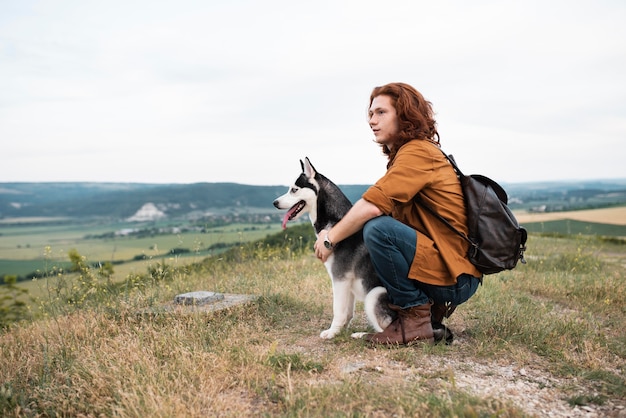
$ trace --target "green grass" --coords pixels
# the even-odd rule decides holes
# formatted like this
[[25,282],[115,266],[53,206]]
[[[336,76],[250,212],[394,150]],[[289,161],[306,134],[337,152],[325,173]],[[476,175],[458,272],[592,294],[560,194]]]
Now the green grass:
[[45,272],[55,266],[60,266],[68,261],[68,252],[75,248],[91,262],[126,262],[140,256],[151,258],[166,256],[173,249],[181,247],[190,251],[184,257],[203,257],[220,252],[219,246],[229,245],[261,239],[280,230],[280,225],[233,224],[209,229],[205,232],[157,235],[146,237],[121,236],[107,239],[85,238],[106,233],[137,225],[125,223],[121,224],[102,225],[98,224],[88,225],[33,226],[7,227],[0,228],[0,275],[8,274],[24,276],[35,271]]
[[[424,346],[394,349],[374,349],[350,337],[351,332],[367,328],[361,310],[348,330],[330,342],[317,337],[332,319],[332,292],[325,268],[311,255],[310,224],[273,235],[271,240],[241,245],[218,256],[183,265],[161,265],[159,269],[133,273],[120,282],[92,281],[93,271],[56,278],[51,292],[39,299],[35,320],[17,325],[0,335],[0,416],[216,416],[418,416],[422,417],[477,416],[524,417],[531,401],[553,397],[575,417],[574,406],[590,408],[601,416],[619,413],[615,405],[626,405],[626,332],[623,327],[626,310],[625,282],[626,246],[589,237],[551,237],[530,235],[526,263],[512,271],[486,277],[476,295],[454,313],[448,323],[458,338],[452,346]],[[260,298],[253,304],[207,315],[145,317],[138,314],[143,308],[170,301],[176,294],[194,290],[255,294]],[[534,388],[534,393],[511,399],[498,390],[498,385],[523,381]],[[476,392],[477,385],[497,382],[487,392]],[[510,378],[499,376],[503,367],[517,372]],[[463,385],[464,379],[476,375],[476,385]]]
[[621,225],[587,222],[565,219],[567,220],[558,220],[542,222],[526,223],[523,225],[529,232],[534,233],[570,235],[597,235],[611,237],[626,237],[626,225]]

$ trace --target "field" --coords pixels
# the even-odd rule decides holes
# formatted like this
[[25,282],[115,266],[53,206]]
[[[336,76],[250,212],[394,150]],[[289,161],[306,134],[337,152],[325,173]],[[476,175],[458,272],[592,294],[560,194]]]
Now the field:
[[75,225],[37,225],[27,224],[19,226],[0,224],[0,274],[24,275],[37,271],[45,271],[53,266],[65,266],[69,265],[68,250],[75,249],[92,262],[103,262],[120,263],[142,257],[152,259],[172,256],[171,250],[184,248],[189,252],[178,254],[176,258],[190,258],[194,259],[217,253],[220,247],[262,238],[269,234],[277,232],[280,228],[279,223],[262,225],[246,224],[233,224],[224,226],[209,228],[202,232],[163,233],[140,237],[132,236],[116,236],[108,238],[92,238],[113,232],[141,228],[146,226],[125,223],[113,224],[84,223]]
[[619,207],[615,207],[602,209],[586,210],[563,212],[539,213],[516,213],[516,217],[521,224],[532,223],[555,221],[568,219],[585,222],[598,223],[626,226],[626,205]]
[[561,212],[545,213],[517,213],[516,216],[518,220],[529,232],[547,234],[554,234],[567,236],[574,235],[592,235],[608,237],[614,237],[618,239],[626,239],[626,207],[613,207],[602,209]]
[[[89,256],[78,273],[64,273],[17,284],[32,298],[21,312],[29,319],[0,332],[0,416],[118,416],[122,417],[297,416],[544,417],[588,417],[623,416],[626,411],[626,292],[625,288],[626,248],[624,241],[581,234],[530,234],[526,263],[512,271],[486,277],[477,294],[447,320],[456,337],[452,345],[381,349],[349,337],[352,332],[368,329],[360,302],[350,328],[330,342],[319,338],[319,333],[329,325],[332,317],[332,291],[325,268],[311,254],[310,225],[304,224],[273,234],[275,230],[249,230],[250,224],[213,230],[223,239],[240,244],[211,258],[194,250],[188,259],[166,254],[163,248],[206,246],[219,240],[210,233],[113,240],[98,251],[96,245],[81,248],[85,234],[62,225],[56,230],[24,229],[21,242],[53,247],[63,257],[74,244],[81,253],[110,257],[112,244],[126,258],[145,251],[151,257],[115,266],[115,278],[103,282]],[[256,302],[212,314],[170,315],[145,315],[146,309],[157,308],[181,293],[200,290],[256,295]],[[585,218],[590,226],[597,219],[611,221],[607,211],[598,218]],[[527,225],[564,221],[553,216]],[[263,241],[245,243],[249,238],[270,236]],[[620,226],[620,212],[616,212],[613,226]],[[24,298],[16,293],[5,294],[12,300]],[[107,230],[94,226],[90,233]]]
[[[454,344],[380,350],[350,337],[350,333],[368,328],[360,304],[349,330],[328,342],[317,337],[332,318],[332,293],[325,269],[306,245],[298,252],[265,244],[247,245],[199,263],[120,288],[86,285],[80,303],[55,301],[55,289],[39,301],[40,319],[10,328],[0,337],[0,416],[118,416],[122,417],[281,416],[325,416],[515,417],[536,416],[571,417],[621,416],[626,407],[626,332],[623,327],[626,298],[623,273],[626,262],[626,246],[585,237],[530,237],[526,265],[487,278],[475,297],[457,309],[448,324],[456,334]],[[197,290],[259,295],[257,302],[212,314],[144,316],[142,310],[171,300],[176,294]],[[285,241],[298,240],[298,232]]]
[[[199,257],[215,254],[216,250],[209,250],[219,244],[230,244],[255,240],[278,231],[280,226],[277,222],[264,225],[239,224],[210,228],[204,232],[191,232],[167,234],[156,234],[148,237],[118,236],[106,239],[90,237],[137,227],[137,225],[125,223],[113,224],[84,223],[73,225],[67,223],[59,225],[37,225],[37,222],[50,221],[50,219],[29,219],[14,219],[12,224],[4,220],[0,225],[0,274],[24,275],[38,270],[43,271],[53,265],[68,266],[68,251],[73,248],[93,262],[125,262],[139,256],[147,258],[157,258],[167,256],[172,249],[181,248],[189,249],[188,253],[178,255],[177,259],[192,257],[194,261]],[[516,213],[519,222],[534,232],[561,232],[565,234],[575,234],[582,233],[626,237],[626,206],[603,209],[546,213]]]
[[[164,262],[175,267],[197,262],[208,256],[217,254],[232,245],[257,240],[280,230],[279,222],[264,224],[234,224],[210,228],[200,232],[165,233],[146,236],[117,236],[105,238],[93,238],[116,231],[146,228],[172,228],[167,224],[133,224],[129,223],[105,224],[97,222],[74,224],[67,223],[67,219],[19,219],[4,220],[0,224],[0,276],[7,274],[22,276],[37,272],[44,273],[61,268],[66,269],[70,267],[68,252],[74,248],[91,263],[114,262],[113,281],[119,282],[132,274],[140,274],[160,263]],[[517,212],[516,217],[530,232],[553,233],[564,235],[590,234],[626,238],[626,206],[603,209],[546,213]],[[36,298],[43,293],[41,281],[24,280],[18,284]],[[189,251],[172,255],[172,250],[182,248]]]

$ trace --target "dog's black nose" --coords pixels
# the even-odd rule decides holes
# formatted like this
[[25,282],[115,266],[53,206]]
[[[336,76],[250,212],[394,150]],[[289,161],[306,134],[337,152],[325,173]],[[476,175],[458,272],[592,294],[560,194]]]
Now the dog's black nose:
[[275,200],[273,203],[273,205],[277,208],[279,208],[279,204],[278,200]]

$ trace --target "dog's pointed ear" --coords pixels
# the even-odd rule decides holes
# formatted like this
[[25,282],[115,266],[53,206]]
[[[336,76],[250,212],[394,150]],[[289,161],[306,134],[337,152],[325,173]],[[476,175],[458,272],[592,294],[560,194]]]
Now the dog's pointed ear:
[[309,157],[305,157],[305,161],[303,165],[303,171],[308,178],[313,178],[317,172],[316,173],[316,169],[313,166],[308,158]]

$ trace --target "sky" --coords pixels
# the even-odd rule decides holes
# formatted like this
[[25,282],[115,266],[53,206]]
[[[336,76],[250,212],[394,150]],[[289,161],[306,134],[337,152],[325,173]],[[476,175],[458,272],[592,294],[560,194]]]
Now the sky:
[[369,128],[366,117],[370,92],[376,86],[399,81],[413,85],[433,104],[443,149],[453,155],[465,174],[481,173],[501,183],[626,178],[626,2],[620,0],[421,1],[320,0],[313,2],[289,0],[242,1],[76,0],[0,0],[0,182],[110,182],[169,183],[232,182],[255,185],[290,185],[300,172],[300,158],[309,157],[317,170],[339,184],[371,184],[384,174],[386,161]]

